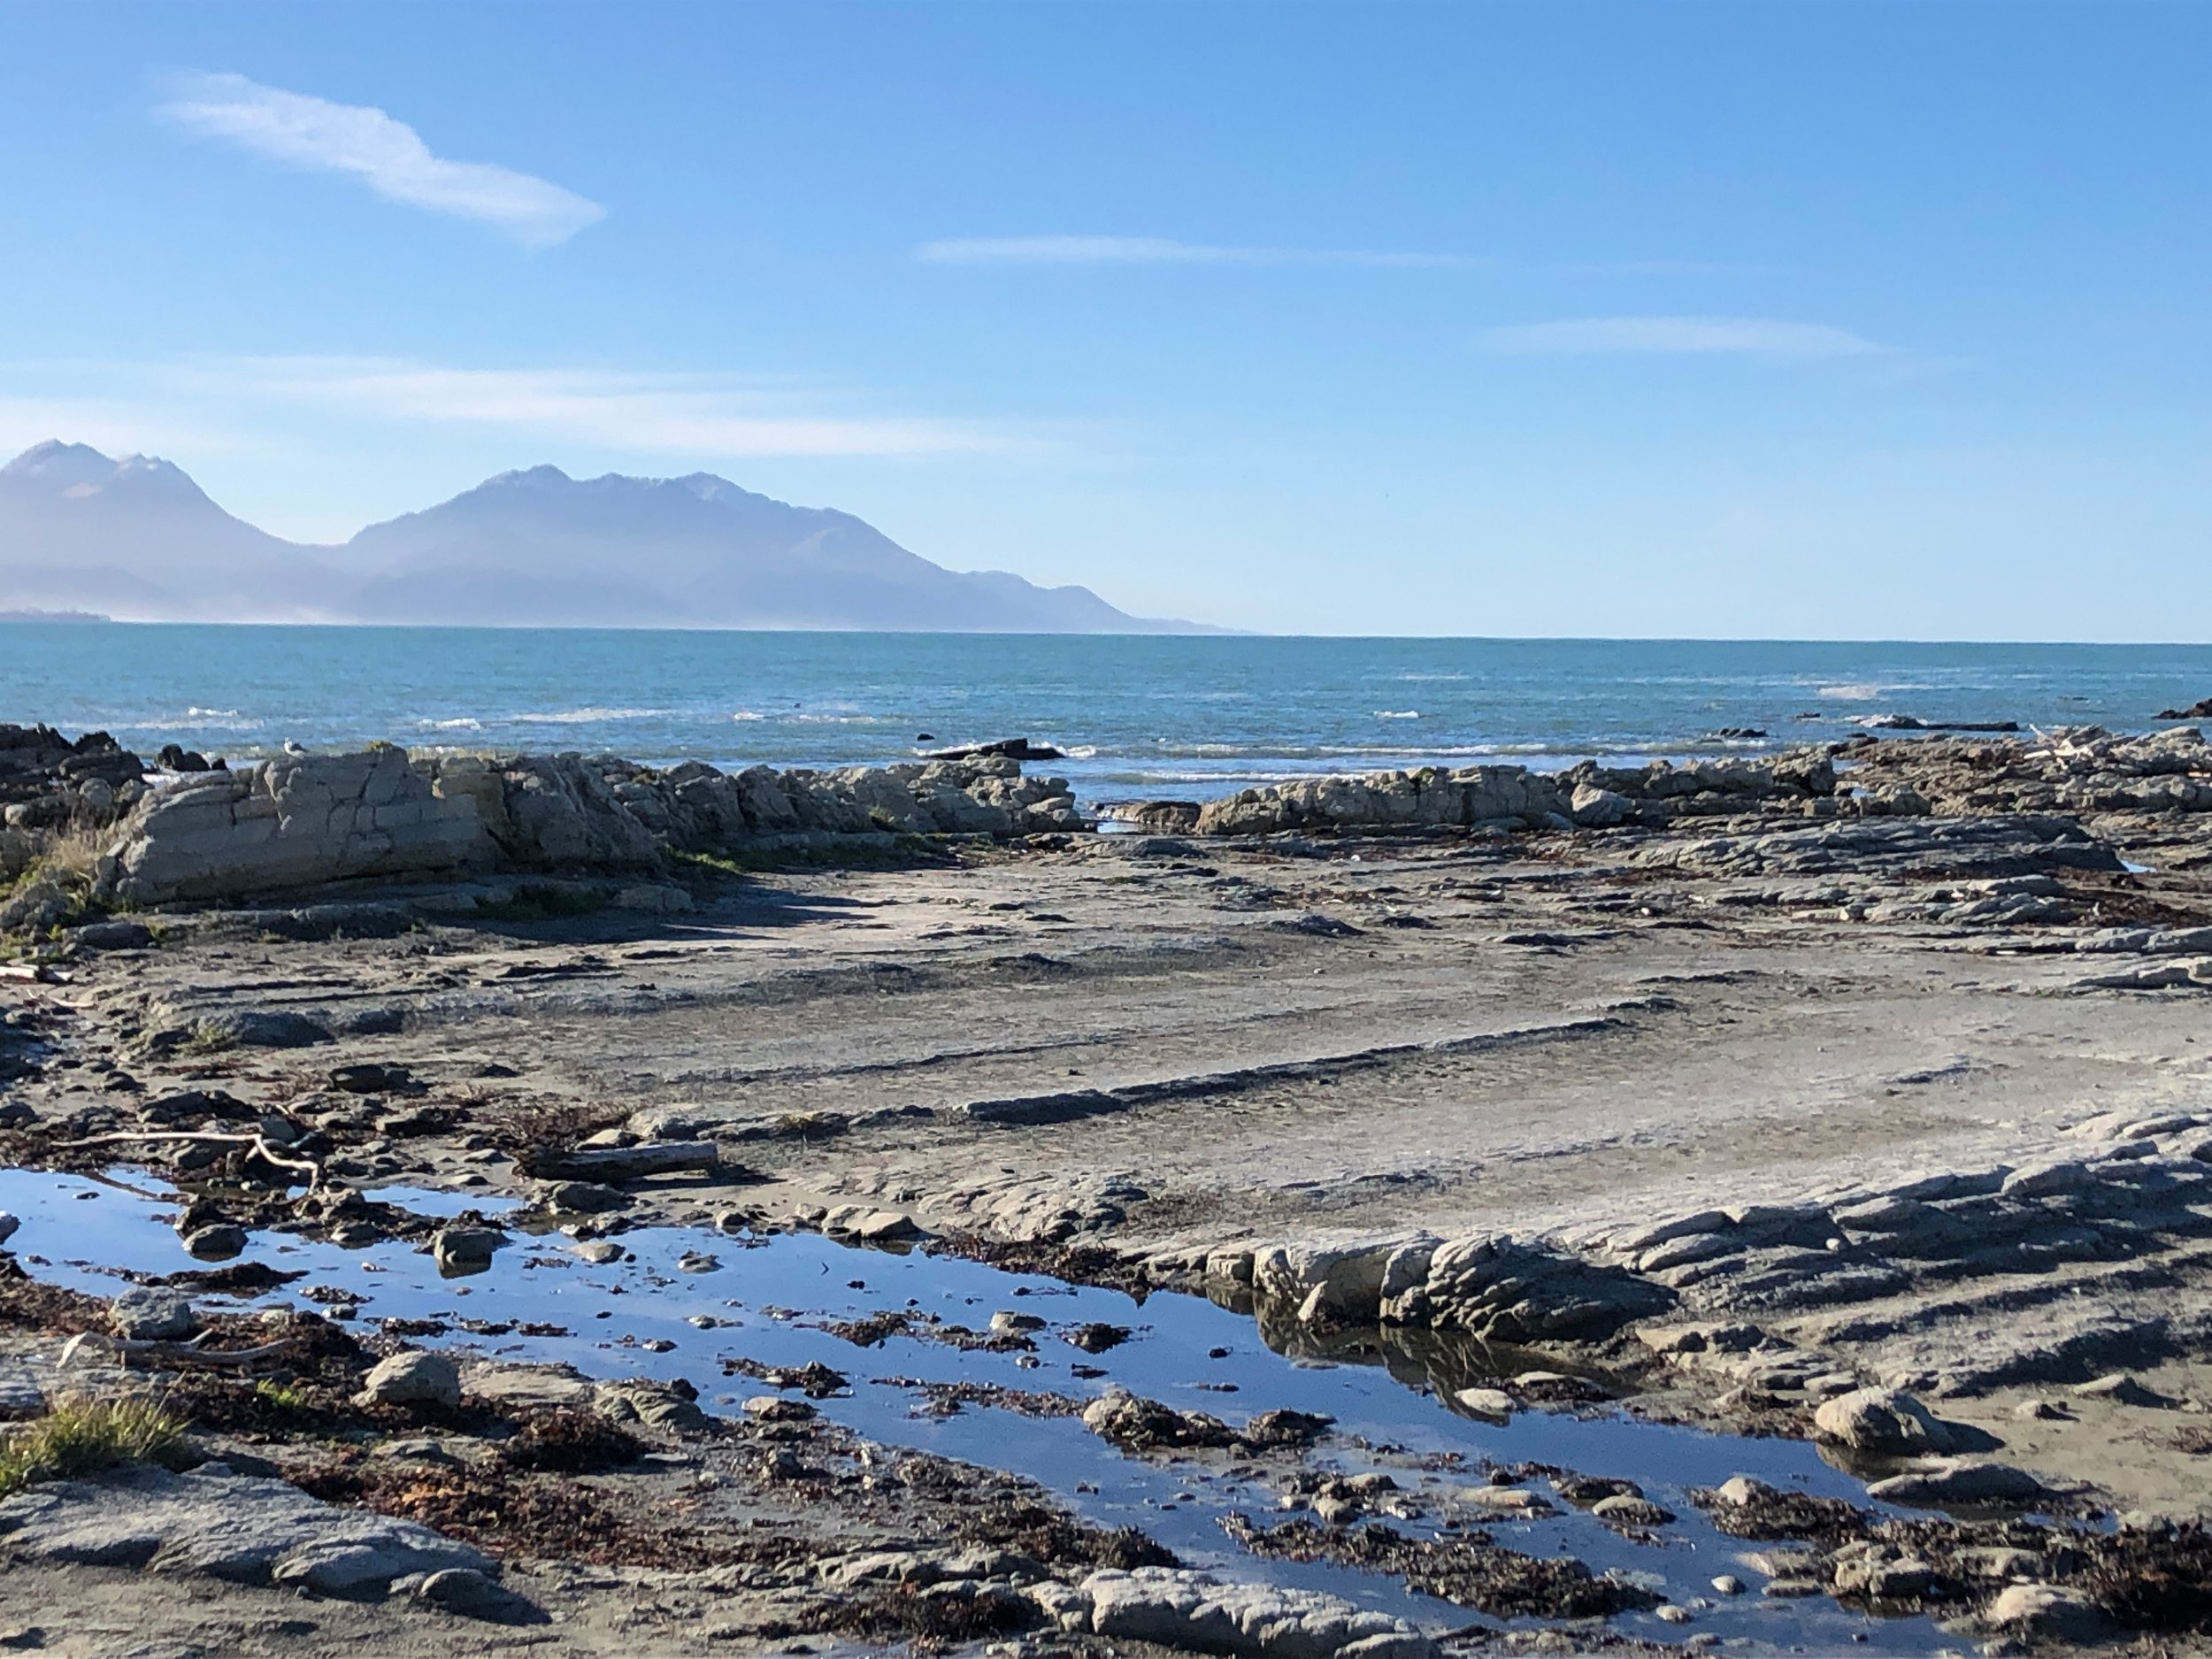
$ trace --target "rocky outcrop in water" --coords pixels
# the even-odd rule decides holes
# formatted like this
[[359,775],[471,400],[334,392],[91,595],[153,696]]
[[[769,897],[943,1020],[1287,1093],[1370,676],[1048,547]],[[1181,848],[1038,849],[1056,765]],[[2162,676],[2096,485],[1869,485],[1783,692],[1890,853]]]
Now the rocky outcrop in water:
[[2039,734],[2029,742],[1930,739],[1905,742],[1862,740],[1844,751],[1855,764],[1847,780],[1860,788],[1908,791],[1926,802],[1926,810],[1942,818],[2015,813],[2191,813],[2212,810],[2212,749],[2200,727],[2183,726],[2141,737],[2115,734],[2097,727],[2066,728]]
[[1836,779],[1825,749],[1801,749],[1763,760],[1697,761],[1678,765],[1660,760],[1642,768],[1605,768],[1588,763],[1558,773],[1538,773],[1520,766],[1496,765],[1311,779],[1249,789],[1203,807],[1194,827],[1205,835],[1356,829],[1432,829],[1609,828],[1628,824],[1657,826],[1680,818],[1786,810],[1812,813],[1824,803],[1832,813],[1847,810],[1835,795]]
[[1802,748],[1764,757],[1653,763],[1635,769],[1586,764],[1550,775],[1516,766],[1484,766],[1309,779],[1248,789],[1204,805],[1191,827],[1201,834],[1242,835],[1294,832],[1658,828],[1691,819],[1760,816],[1838,819],[2212,812],[2212,750],[2197,727],[2183,727],[2148,736],[2117,736],[2095,727],[2062,730],[2024,741],[1936,738],[1883,741],[1868,736],[1843,745]]

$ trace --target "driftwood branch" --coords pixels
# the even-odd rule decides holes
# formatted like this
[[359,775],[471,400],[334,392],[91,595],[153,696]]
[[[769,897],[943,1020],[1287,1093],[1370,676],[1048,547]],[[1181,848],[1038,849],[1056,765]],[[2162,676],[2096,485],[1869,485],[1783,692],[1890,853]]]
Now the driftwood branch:
[[65,1348],[63,1358],[65,1365],[74,1353],[96,1344],[98,1351],[111,1354],[125,1360],[149,1359],[176,1365],[196,1364],[212,1366],[248,1365],[277,1356],[294,1348],[296,1339],[290,1336],[242,1349],[209,1349],[199,1345],[210,1333],[190,1341],[125,1339],[88,1333],[73,1340]]
[[719,1166],[719,1152],[712,1141],[686,1141],[679,1142],[650,1142],[631,1147],[593,1148],[540,1155],[529,1160],[530,1173],[543,1178],[616,1181],[687,1171],[712,1171]]
[[59,1144],[66,1149],[81,1149],[104,1145],[154,1142],[188,1142],[244,1147],[272,1166],[304,1173],[311,1193],[319,1187],[324,1175],[320,1164],[312,1161],[288,1157],[276,1151],[263,1135],[203,1131],[128,1131],[102,1134]]

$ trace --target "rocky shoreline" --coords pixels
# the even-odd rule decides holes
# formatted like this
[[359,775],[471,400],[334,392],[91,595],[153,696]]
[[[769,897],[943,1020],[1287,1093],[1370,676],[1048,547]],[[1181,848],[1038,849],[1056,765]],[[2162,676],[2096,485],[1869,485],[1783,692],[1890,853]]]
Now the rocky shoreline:
[[[1793,1500],[1750,1472],[1681,1499],[1746,1549],[1701,1578],[1937,1618],[1986,1645],[2212,1639],[2204,1502],[2212,1428],[2212,752],[2199,732],[1870,738],[1755,760],[1539,774],[1511,766],[1322,780],[1131,810],[1141,835],[1093,834],[1065,785],[999,755],[833,772],[648,769],[607,757],[291,756],[222,770],[37,728],[0,728],[0,1167],[99,1174],[127,1164],[176,1189],[179,1283],[215,1296],[250,1240],[281,1235],[348,1250],[408,1240],[461,1273],[530,1226],[579,1250],[657,1226],[764,1239],[809,1233],[1141,1292],[1190,1292],[1245,1315],[1277,1354],[1380,1367],[1474,1425],[1589,1412],[1820,1443],[1866,1500]],[[1338,1436],[1271,1447],[1243,1429],[1137,1396],[1046,1391],[1131,1458],[1253,1461],[1294,1515],[1225,1532],[1217,1562],[1093,1527],[1020,1478],[884,1446],[804,1410],[803,1379],[733,1411],[476,1356],[409,1398],[408,1337],[313,1315],[188,1310],[180,1334],[130,1336],[119,1307],[58,1288],[0,1242],[0,1392],[28,1421],[64,1395],[161,1386],[204,1462],[34,1484],[0,1503],[0,1627],[70,1585],[171,1640],[196,1616],[119,1576],[122,1565],[336,1593],[314,1563],[376,1561],[381,1595],[304,1634],[255,1634],[254,1588],[221,1591],[234,1650],[308,1654],[404,1627],[421,1651],[460,1650],[471,1620],[548,1627],[579,1653],[634,1643],[641,1596],[693,1607],[663,1638],[764,1651],[800,1632],[864,1643],[1374,1655],[1698,1641],[1732,1591],[1671,1601],[1538,1545],[1541,1513],[1583,1510],[1666,1536],[1639,1471],[1493,1468],[1489,1497],[1449,1496],[1411,1465],[1362,1488]],[[1263,1562],[1414,1586],[1481,1617],[1452,1632],[1263,1576]],[[228,1507],[267,1517],[213,1566],[183,1544]],[[486,1211],[457,1223],[373,1196],[390,1184],[481,1198]],[[528,1463],[549,1436],[588,1446],[574,1471]],[[1499,1618],[1613,1621],[1511,1632]],[[42,1624],[53,1652],[95,1649]]]

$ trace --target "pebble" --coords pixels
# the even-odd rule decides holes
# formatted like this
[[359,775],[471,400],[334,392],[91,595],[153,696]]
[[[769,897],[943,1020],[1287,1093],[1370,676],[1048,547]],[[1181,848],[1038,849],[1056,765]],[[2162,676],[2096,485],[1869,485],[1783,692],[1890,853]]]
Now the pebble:
[[19,1219],[12,1214],[0,1210],[0,1245],[4,1245],[18,1230],[20,1225]]
[[1724,1574],[1711,1578],[1711,1587],[1718,1594],[1728,1596],[1733,1596],[1744,1594],[1746,1587],[1742,1580],[1734,1575]]
[[1693,1616],[1687,1608],[1671,1603],[1663,1603],[1654,1609],[1655,1616],[1663,1622],[1678,1624],[1690,1623]]

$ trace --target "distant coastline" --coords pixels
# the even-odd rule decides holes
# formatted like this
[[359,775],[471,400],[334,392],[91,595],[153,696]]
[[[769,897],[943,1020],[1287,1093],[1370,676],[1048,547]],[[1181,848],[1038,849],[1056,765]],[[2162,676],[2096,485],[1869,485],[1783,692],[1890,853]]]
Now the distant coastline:
[[0,623],[104,624],[111,624],[115,618],[102,613],[79,610],[50,610],[28,608],[23,609],[0,610]]

